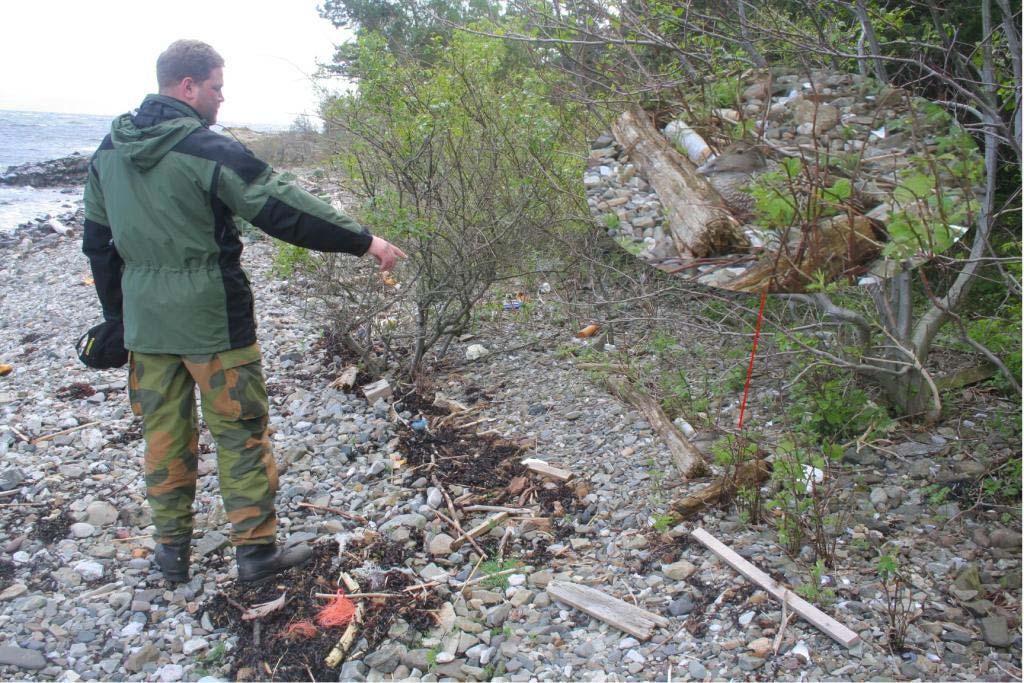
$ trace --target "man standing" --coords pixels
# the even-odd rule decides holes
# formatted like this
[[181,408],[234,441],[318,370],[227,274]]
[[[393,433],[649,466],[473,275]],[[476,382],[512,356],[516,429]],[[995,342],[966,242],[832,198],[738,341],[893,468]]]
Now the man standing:
[[235,546],[239,581],[259,581],[310,558],[308,545],[277,546],[274,498],[279,483],[267,432],[268,404],[249,281],[240,264],[242,246],[232,216],[238,215],[281,241],[320,251],[373,255],[385,272],[405,253],[281,177],[239,143],[209,130],[223,100],[223,59],[205,42],[183,40],[173,43],[157,60],[158,95],[148,95],[136,112],[118,117],[93,157],[85,193],[84,253],[88,255],[105,320],[124,323],[124,346],[131,351],[129,389],[132,411],[144,418],[145,479],[156,532],[155,560],[169,581],[187,581],[198,458],[198,427],[194,389],[199,385],[203,415],[217,444],[220,487]]

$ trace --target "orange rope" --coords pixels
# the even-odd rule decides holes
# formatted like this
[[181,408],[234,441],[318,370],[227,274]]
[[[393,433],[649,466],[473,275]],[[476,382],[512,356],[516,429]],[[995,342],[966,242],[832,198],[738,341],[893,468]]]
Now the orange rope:
[[321,609],[317,616],[317,621],[321,626],[326,627],[344,626],[351,622],[355,615],[356,608],[354,603],[339,590],[336,596],[331,602]]
[[319,632],[313,623],[304,620],[291,623],[284,630],[282,635],[285,639],[292,640],[301,640],[314,638]]
[[740,409],[738,429],[742,430],[745,411],[756,353],[758,345],[767,293],[767,290],[762,290],[758,315],[756,323],[755,332],[745,384]]

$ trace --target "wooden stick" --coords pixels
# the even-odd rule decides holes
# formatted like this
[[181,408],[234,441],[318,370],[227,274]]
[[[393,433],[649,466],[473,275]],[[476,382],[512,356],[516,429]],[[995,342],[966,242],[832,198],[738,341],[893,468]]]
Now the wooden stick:
[[329,512],[336,514],[344,518],[364,524],[368,523],[368,519],[362,516],[332,507],[318,505],[310,503],[300,502],[297,507],[305,508]]
[[143,535],[121,538],[114,538],[112,542],[126,542],[151,538],[151,534],[147,534]]
[[[333,668],[337,667],[354,641],[363,617],[363,608],[362,604],[357,604],[353,619],[348,625],[344,633],[329,653],[325,659],[325,663],[328,667]],[[358,583],[346,573],[342,572],[340,579],[346,586],[350,588],[354,586],[356,591],[359,588]]]
[[[435,474],[430,476],[435,486],[442,494],[448,508],[451,514],[451,522],[453,526],[461,536],[466,535],[459,522],[454,504],[446,489]],[[488,556],[472,537],[469,537],[469,541],[477,551],[482,558]],[[456,549],[453,544],[452,549]]]
[[786,630],[791,617],[792,616],[788,609],[788,602],[783,601],[782,606],[782,618],[780,627],[773,643],[773,654],[777,655],[780,648]]
[[21,503],[10,503],[0,504],[0,508],[17,507],[35,507],[44,506],[48,503],[31,503],[23,502]]
[[7,425],[11,432],[21,439],[24,443],[31,443],[31,439],[19,430],[12,425]]
[[507,512],[512,515],[520,515],[533,516],[533,510],[529,508],[520,508],[500,506],[484,505],[472,505],[462,508],[467,512]]
[[455,584],[455,588],[463,588],[477,584],[491,578],[516,573],[521,573],[531,571],[532,567],[526,566],[528,567],[516,567],[496,572],[471,579],[464,582]]
[[[458,521],[448,517],[448,516],[438,510],[433,510],[434,514],[450,525],[457,537],[461,537],[465,535],[465,533]],[[486,557],[486,554],[473,538],[468,538],[469,542],[474,546],[481,558]]]
[[859,636],[854,632],[788,589],[782,586],[768,575],[747,561],[702,528],[698,528],[690,534],[719,557],[748,579],[767,591],[778,600],[792,608],[794,612],[848,649],[860,641]]
[[496,421],[497,418],[483,418],[464,424],[459,424],[453,425],[457,429],[465,429],[487,422],[491,422]]
[[[457,550],[465,542],[483,534],[492,529],[510,516],[508,512],[499,512],[494,515],[461,536],[453,540],[451,544],[451,550]],[[477,547],[475,543],[472,544]]]
[[[352,593],[344,594],[343,597],[353,599],[374,599],[379,598],[386,599],[390,598],[407,597],[397,593],[362,593],[356,592]],[[327,593],[314,593],[313,597],[324,599],[331,599],[339,597],[336,593],[329,594]]]
[[559,481],[566,481],[572,477],[573,473],[567,470],[553,466],[542,460],[535,458],[526,458],[521,461],[531,472],[555,479]]
[[16,488],[8,491],[0,492],[0,498],[4,498],[14,496],[20,494],[20,488]]
[[35,445],[41,442],[49,440],[59,436],[74,432],[83,429],[100,424],[99,420],[87,423],[81,424],[77,426],[39,437],[32,441],[31,444]]

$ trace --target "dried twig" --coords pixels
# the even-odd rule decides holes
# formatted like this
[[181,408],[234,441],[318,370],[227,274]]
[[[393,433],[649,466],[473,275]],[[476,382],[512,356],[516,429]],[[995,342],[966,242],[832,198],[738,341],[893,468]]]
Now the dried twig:
[[369,520],[365,517],[336,508],[332,507],[318,505],[310,503],[300,502],[296,507],[318,510],[333,513],[350,520],[355,521],[361,524],[367,524]]
[[[370,592],[364,593],[355,593],[344,594],[344,598],[355,599],[386,599],[402,597],[407,597],[397,593],[374,593]],[[338,593],[314,593],[313,597],[324,599],[333,599],[338,597]]]
[[788,601],[783,600],[782,605],[782,617],[781,624],[774,640],[773,647],[773,652],[777,657],[788,624],[792,615],[788,609]]
[[[445,488],[436,475],[431,475],[431,479],[436,488],[440,491],[451,514],[451,519],[447,520],[458,533],[457,538],[466,535],[459,522],[457,514],[453,501]],[[480,547],[471,536],[468,540],[481,557],[486,557],[487,553]],[[442,512],[436,511],[442,519],[445,519]]]
[[99,420],[87,423],[81,424],[71,428],[66,429],[50,434],[38,437],[31,442],[32,446],[54,438],[63,435],[100,424]]

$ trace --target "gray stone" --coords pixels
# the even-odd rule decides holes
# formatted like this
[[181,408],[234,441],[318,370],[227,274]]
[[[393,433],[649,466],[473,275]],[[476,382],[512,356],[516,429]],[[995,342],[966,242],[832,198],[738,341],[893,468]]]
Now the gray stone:
[[39,652],[23,648],[12,646],[0,646],[0,665],[8,665],[16,667],[20,669],[36,670],[45,668],[47,664],[44,656]]
[[419,574],[427,581],[436,581],[434,580],[443,581],[448,577],[448,573],[433,563],[432,563],[420,570]]
[[157,679],[163,683],[173,683],[182,680],[185,671],[181,665],[173,664],[166,664],[158,669],[156,672]]
[[1002,616],[988,616],[980,619],[982,634],[985,642],[994,647],[1009,647],[1013,642],[1013,637],[1009,631],[1007,619]]
[[693,679],[702,681],[709,675],[706,669],[700,662],[691,659],[688,664],[688,670],[689,676]]
[[20,596],[26,593],[28,589],[25,584],[18,582],[9,586],[0,593],[0,602],[11,600]]
[[674,563],[662,566],[662,571],[669,579],[680,581],[688,578],[698,569],[695,565],[686,560],[681,560]]
[[103,565],[97,562],[89,560],[85,560],[77,563],[74,567],[74,571],[86,581],[91,581],[101,579],[104,573],[104,569]]
[[506,603],[495,606],[486,612],[486,624],[493,628],[502,626],[507,618],[512,608],[512,604]]
[[391,642],[383,645],[364,659],[366,665],[375,670],[388,675],[396,670],[407,650],[405,646],[399,643]]
[[0,474],[0,491],[8,491],[17,488],[25,479],[25,475],[23,471],[15,467],[3,470]]
[[115,523],[118,519],[119,513],[117,509],[107,501],[98,500],[90,503],[86,509],[86,517],[85,521],[97,527],[108,526]]
[[192,638],[184,642],[182,649],[183,654],[187,655],[191,655],[201,650],[208,649],[209,645],[205,639],[197,637],[196,638]]
[[695,605],[691,598],[685,595],[673,601],[669,605],[668,609],[672,616],[682,616],[690,613],[694,609]]
[[439,533],[430,540],[428,550],[432,555],[448,555],[451,551],[451,545],[454,540],[454,538],[445,533]]
[[379,531],[385,532],[396,527],[404,527],[422,530],[426,525],[426,518],[422,515],[415,513],[411,513],[397,516],[385,522],[379,527]]
[[71,525],[69,529],[71,534],[75,538],[86,538],[93,535],[95,531],[95,527],[93,525],[86,522],[78,522]]
[[998,548],[1004,548],[1014,550],[1020,550],[1022,546],[1022,534],[1005,529],[1000,528],[992,531],[989,536],[991,545]]
[[358,682],[365,681],[365,676],[368,668],[359,660],[352,660],[345,662],[342,666],[338,681],[354,681]]
[[422,671],[427,671],[430,665],[428,657],[433,650],[425,648],[419,648],[417,649],[409,650],[403,655],[402,660],[403,664],[413,669],[418,669]]
[[222,533],[212,530],[206,532],[202,538],[196,543],[195,550],[199,557],[205,557],[227,546],[229,542],[229,538]]
[[765,664],[765,660],[762,658],[747,654],[741,654],[738,659],[738,662],[741,669],[745,671],[753,671],[761,667]]

